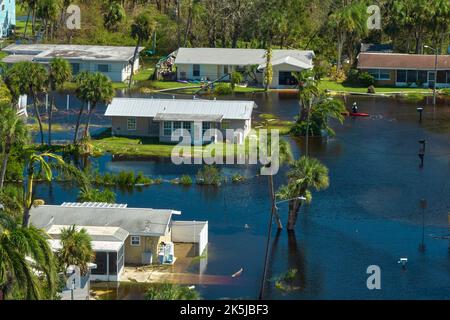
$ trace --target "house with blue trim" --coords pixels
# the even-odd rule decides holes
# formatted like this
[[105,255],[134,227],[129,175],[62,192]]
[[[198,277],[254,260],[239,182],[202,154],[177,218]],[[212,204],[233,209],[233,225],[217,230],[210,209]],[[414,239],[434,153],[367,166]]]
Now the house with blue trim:
[[7,37],[11,32],[16,23],[16,21],[15,0],[0,0],[0,37]]

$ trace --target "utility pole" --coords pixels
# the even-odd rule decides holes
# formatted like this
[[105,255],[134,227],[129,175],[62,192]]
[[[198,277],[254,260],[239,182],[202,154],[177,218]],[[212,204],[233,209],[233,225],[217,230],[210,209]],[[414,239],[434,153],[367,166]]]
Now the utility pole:
[[421,199],[420,202],[420,206],[422,210],[422,241],[420,245],[419,246],[419,251],[421,252],[425,252],[426,247],[424,242],[425,236],[425,210],[427,206],[427,202],[425,199]]

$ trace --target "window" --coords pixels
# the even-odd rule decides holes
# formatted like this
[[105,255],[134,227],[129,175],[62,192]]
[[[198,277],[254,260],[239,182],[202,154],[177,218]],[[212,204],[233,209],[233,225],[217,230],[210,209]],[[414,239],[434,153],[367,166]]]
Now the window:
[[202,134],[206,134],[204,133],[211,128],[211,123],[209,122],[203,122],[202,125]]
[[228,74],[229,73],[229,69],[228,65],[225,65],[224,68],[224,74]]
[[418,81],[422,84],[427,82],[427,71],[419,71],[418,74]]
[[447,83],[449,83],[450,85],[450,71],[448,71],[446,72],[447,76]]
[[163,133],[164,136],[171,136],[172,132],[172,122],[164,122]]
[[193,76],[195,77],[199,77],[200,75],[200,65],[196,64],[194,64],[193,67]]
[[390,80],[390,70],[378,69],[369,69],[368,72],[372,77],[373,75],[374,80]]
[[279,74],[279,85],[296,85],[297,83],[296,79],[295,78],[290,71],[280,71]]
[[190,134],[191,133],[192,127],[192,123],[190,122],[183,122],[183,129],[187,130]]
[[418,77],[418,72],[415,70],[407,70],[407,81],[405,82],[410,83],[415,83],[417,81]]
[[130,240],[130,244],[133,246],[140,246],[140,236],[131,236]]
[[136,122],[136,118],[128,118],[127,121],[127,130],[130,131],[135,131],[137,126]]
[[397,70],[397,82],[401,83],[405,83],[406,81],[406,71],[404,70]]
[[80,64],[78,63],[71,63],[72,68],[72,72],[74,76],[75,75],[79,73],[80,71]]
[[109,65],[107,64],[98,64],[97,67],[97,71],[99,72],[108,73],[109,71]]
[[446,72],[444,71],[438,71],[437,74],[437,83],[446,83]]
[[174,122],[173,123],[173,131],[178,130],[176,129],[181,129],[182,127],[182,123],[180,121],[176,121]]

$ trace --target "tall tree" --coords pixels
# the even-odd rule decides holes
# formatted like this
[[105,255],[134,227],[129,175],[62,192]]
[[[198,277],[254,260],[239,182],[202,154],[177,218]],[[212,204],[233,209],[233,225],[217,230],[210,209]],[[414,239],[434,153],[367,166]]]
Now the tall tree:
[[25,124],[22,119],[18,116],[15,108],[12,108],[10,104],[2,104],[0,107],[0,137],[2,156],[2,160],[0,172],[0,190],[2,189],[4,184],[7,166],[11,151],[14,145],[23,145],[27,142],[28,138],[28,133],[27,128]]
[[112,100],[115,94],[111,80],[106,76],[101,73],[98,72],[94,73],[84,74],[78,83],[78,87],[76,91],[78,96],[81,100],[89,103],[90,107],[84,133],[85,138],[89,137],[89,129],[92,115],[95,109],[98,104],[109,104]]
[[109,0],[105,5],[103,17],[104,25],[107,30],[112,31],[117,31],[118,29],[119,24],[124,21],[126,17],[126,13],[125,10],[121,4],[116,0]]
[[[43,231],[33,227],[25,228],[17,223],[11,216],[0,211],[0,300],[6,299],[12,290],[16,290],[27,299],[52,299],[56,288],[56,263],[51,249],[47,241],[48,237]],[[37,272],[42,272],[44,281],[38,279]],[[46,289],[50,293],[45,297]],[[28,259],[32,258],[32,262]]]
[[65,270],[72,265],[79,267],[82,275],[88,274],[89,269],[88,264],[94,260],[95,254],[92,248],[92,239],[84,228],[78,228],[74,225],[70,226],[70,227],[62,229],[60,237],[62,248],[57,252],[57,256],[60,263]]
[[49,71],[48,86],[51,92],[51,96],[49,109],[48,114],[48,144],[51,145],[52,141],[51,132],[52,128],[52,124],[53,108],[55,108],[55,95],[57,90],[62,89],[64,83],[72,78],[72,67],[68,61],[60,58],[55,58],[50,61],[49,67]]
[[272,59],[273,55],[272,48],[269,46],[266,51],[265,56],[266,61],[265,65],[264,74],[264,81],[265,89],[266,93],[268,91],[273,79],[273,74]]
[[150,39],[152,35],[156,28],[156,24],[150,12],[146,11],[138,15],[134,20],[131,26],[131,35],[136,41],[136,45],[133,57],[130,62],[131,66],[131,73],[129,81],[129,90],[132,84],[132,79],[134,75],[135,63],[137,59],[139,52],[139,48],[142,44]]
[[305,197],[309,203],[312,200],[311,187],[318,191],[328,188],[329,182],[328,169],[317,159],[304,156],[291,164],[291,168],[287,174],[288,179],[288,183],[279,189],[277,196],[282,200],[295,199],[289,201],[288,230],[294,230],[302,202],[298,197]]

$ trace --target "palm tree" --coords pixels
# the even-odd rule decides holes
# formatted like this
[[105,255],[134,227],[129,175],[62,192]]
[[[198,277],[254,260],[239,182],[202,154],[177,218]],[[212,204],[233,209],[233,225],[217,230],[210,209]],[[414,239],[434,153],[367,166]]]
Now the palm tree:
[[273,54],[272,52],[272,48],[269,46],[266,51],[265,53],[266,63],[264,73],[264,79],[265,89],[266,93],[268,91],[273,79],[273,73],[272,58]]
[[367,21],[368,17],[366,4],[362,1],[346,5],[343,5],[330,15],[329,19],[331,26],[335,31],[337,35],[337,68],[339,71],[342,67],[342,55],[343,47],[348,38],[348,34],[354,32],[360,34],[365,34],[367,31]]
[[83,101],[90,103],[90,108],[85,128],[84,135],[85,139],[89,137],[89,128],[93,112],[98,104],[109,104],[112,100],[115,94],[111,80],[106,76],[101,73],[97,72],[95,73],[83,74],[83,75],[78,82],[78,86],[76,92],[78,97]]
[[26,126],[22,120],[17,114],[17,111],[9,104],[0,105],[0,139],[2,151],[2,162],[0,172],[0,190],[3,188],[6,172],[9,157],[13,146],[16,145],[22,145],[26,143],[28,139],[28,131]]
[[47,92],[48,74],[46,68],[40,64],[29,62],[19,62],[11,67],[11,69],[7,71],[6,82],[14,98],[17,99],[20,94],[28,94],[33,100],[33,105],[36,117],[40,128],[41,144],[44,145],[44,138],[43,129],[39,106],[38,94]]
[[76,95],[82,102],[77,118],[77,122],[76,123],[73,144],[75,145],[77,142],[78,137],[78,133],[81,121],[82,113],[83,115],[85,105],[88,101],[83,99],[87,99],[87,96],[84,89],[87,85],[90,73],[87,71],[82,71],[77,75],[75,79],[76,85],[76,89],[75,91]]
[[136,16],[131,26],[131,36],[137,41],[132,61],[130,61],[131,67],[131,73],[129,81],[129,90],[132,84],[132,80],[134,73],[135,63],[139,52],[139,48],[141,44],[149,40],[151,36],[155,30],[156,24],[153,19],[150,12],[146,11]]
[[36,16],[42,20],[44,24],[44,33],[43,37],[45,38],[52,37],[52,32],[54,28],[54,24],[56,23],[61,10],[62,5],[61,0],[38,0],[36,10]]
[[[38,154],[32,153],[26,156],[26,169],[27,181],[24,192],[24,208],[23,221],[22,225],[25,227],[29,227],[30,221],[30,211],[32,206],[40,203],[41,201],[33,199],[33,188],[36,176],[36,174],[41,173],[43,177],[46,181],[51,181],[53,177],[53,173],[52,169],[54,169],[69,176],[74,177],[77,182],[81,185],[84,186],[88,185],[88,181],[84,174],[75,167],[69,164],[65,163],[61,156],[46,152]],[[52,159],[54,162],[47,161],[46,159]]]
[[112,31],[117,31],[119,23],[120,23],[126,18],[126,14],[125,10],[121,4],[115,0],[110,0],[106,5],[105,12],[103,15],[104,22],[104,26],[107,30]]
[[66,81],[69,81],[72,77],[72,67],[68,61],[60,58],[55,58],[50,61],[49,68],[48,86],[52,94],[51,100],[49,108],[48,125],[48,144],[51,145],[51,137],[52,121],[53,109],[55,105],[55,91],[61,89]]
[[[56,265],[54,257],[50,247],[47,241],[48,237],[42,230],[33,227],[25,228],[17,223],[11,216],[0,211],[0,300],[4,300],[10,294],[12,290],[16,290],[27,299],[51,298],[54,296],[56,279]],[[49,296],[45,297],[45,289],[49,291]]]
[[79,229],[74,225],[67,228],[62,229],[60,237],[62,248],[57,252],[57,256],[60,263],[65,271],[69,266],[74,265],[79,267],[82,275],[87,274],[89,270],[88,265],[90,263],[96,258],[91,243],[92,240],[90,236],[84,228]]
[[278,197],[283,200],[294,199],[289,201],[288,230],[294,230],[300,208],[302,204],[302,200],[298,199],[300,197],[305,197],[309,203],[312,199],[312,195],[310,189],[313,188],[318,191],[328,188],[329,182],[328,170],[318,159],[303,156],[298,160],[293,162],[287,175],[288,179],[287,185],[281,187],[277,194]]

